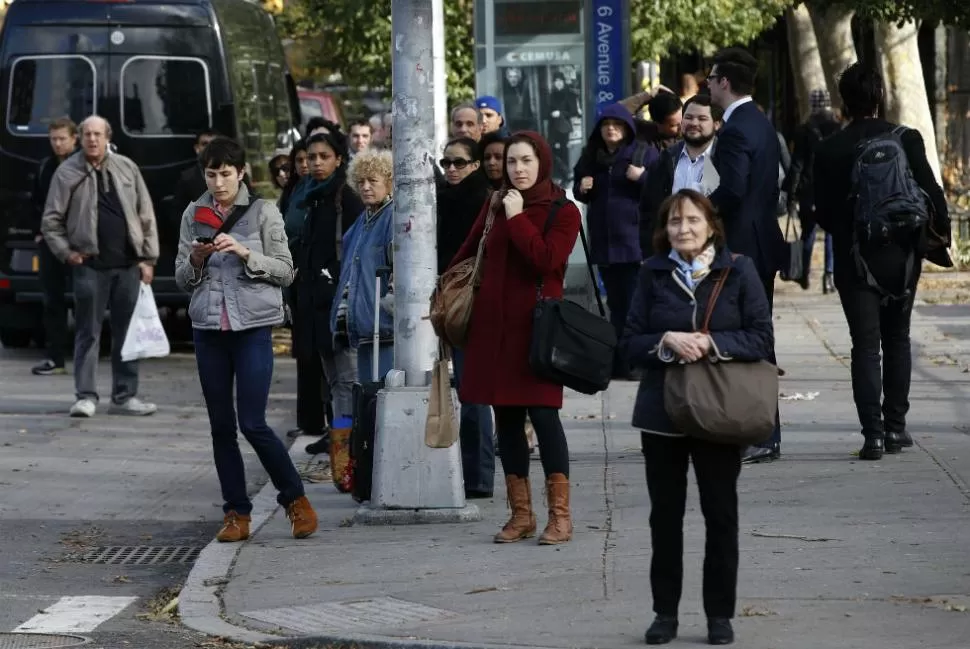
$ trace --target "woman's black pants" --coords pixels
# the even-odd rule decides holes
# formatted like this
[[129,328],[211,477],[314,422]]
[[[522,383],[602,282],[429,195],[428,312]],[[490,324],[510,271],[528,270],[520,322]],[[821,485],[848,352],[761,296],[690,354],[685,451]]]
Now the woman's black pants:
[[687,437],[670,437],[642,432],[642,446],[646,464],[646,476],[651,505],[650,524],[653,549],[650,576],[654,611],[659,615],[677,616],[683,581],[683,521],[686,500],[688,464],[692,459],[700,497],[700,503],[706,526],[706,538],[703,571],[703,600],[705,613],[710,618],[732,618],[735,612],[738,562],[738,528],[737,481],[741,466],[741,447],[718,444]]
[[520,477],[529,477],[530,454],[525,433],[525,420],[527,412],[534,427],[540,451],[544,472],[547,477],[555,473],[560,473],[568,477],[569,473],[569,459],[566,439],[559,415],[559,410],[551,407],[523,406],[494,406],[497,432],[502,464],[505,475],[514,475]]

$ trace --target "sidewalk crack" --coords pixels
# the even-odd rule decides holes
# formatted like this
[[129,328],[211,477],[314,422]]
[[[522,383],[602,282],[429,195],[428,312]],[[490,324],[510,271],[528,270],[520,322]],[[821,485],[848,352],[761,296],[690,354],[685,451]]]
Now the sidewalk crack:
[[615,534],[613,528],[613,522],[615,502],[614,487],[612,477],[613,468],[611,461],[609,439],[609,392],[608,390],[600,397],[601,407],[601,429],[603,441],[604,458],[603,465],[603,490],[606,515],[603,527],[605,531],[601,561],[601,576],[604,599],[609,600],[611,593],[612,557],[611,550],[615,545]]

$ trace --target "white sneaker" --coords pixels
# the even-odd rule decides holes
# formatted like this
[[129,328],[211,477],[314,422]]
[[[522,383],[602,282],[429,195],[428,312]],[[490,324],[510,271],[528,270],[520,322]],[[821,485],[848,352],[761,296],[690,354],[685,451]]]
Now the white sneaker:
[[116,414],[134,416],[145,416],[153,414],[158,410],[155,404],[141,401],[137,398],[133,397],[121,404],[112,403],[109,409],[109,414]]
[[70,408],[70,417],[82,417],[89,418],[94,416],[96,411],[96,403],[90,399],[80,399]]

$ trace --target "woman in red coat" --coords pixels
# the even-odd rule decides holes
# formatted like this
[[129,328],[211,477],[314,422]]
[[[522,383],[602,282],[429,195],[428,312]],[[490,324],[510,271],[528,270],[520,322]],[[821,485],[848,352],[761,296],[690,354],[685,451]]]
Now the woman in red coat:
[[[536,519],[532,509],[529,475],[529,450],[523,430],[527,413],[533,425],[540,446],[549,506],[549,521],[538,543],[546,545],[563,543],[571,539],[572,526],[569,508],[568,449],[559,414],[563,399],[563,386],[537,378],[530,367],[529,356],[538,283],[543,297],[562,297],[565,268],[580,228],[580,212],[551,179],[552,157],[550,146],[537,132],[525,131],[509,137],[505,148],[504,187],[483,210],[451,265],[475,256],[480,239],[485,235],[485,250],[481,285],[476,295],[470,324],[460,396],[463,402],[493,405],[502,461],[512,516],[494,540],[499,543],[513,542],[536,535]],[[555,209],[554,218],[546,224]]]

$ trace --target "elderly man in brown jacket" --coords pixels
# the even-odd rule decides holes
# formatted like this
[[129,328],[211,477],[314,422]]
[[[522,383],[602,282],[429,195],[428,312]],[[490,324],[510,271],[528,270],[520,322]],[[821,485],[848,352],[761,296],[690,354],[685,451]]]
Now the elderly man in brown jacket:
[[76,400],[69,413],[75,417],[94,416],[99,398],[96,382],[100,333],[106,311],[110,312],[113,384],[109,412],[130,415],[151,415],[157,406],[138,400],[138,361],[122,362],[121,349],[139,295],[141,282],[148,284],[152,281],[159,248],[156,222],[150,195],[136,163],[123,156],[109,151],[111,128],[107,121],[95,114],[81,123],[82,150],[65,160],[54,174],[42,219],[43,236],[54,255],[73,269],[76,331],[74,361]]

